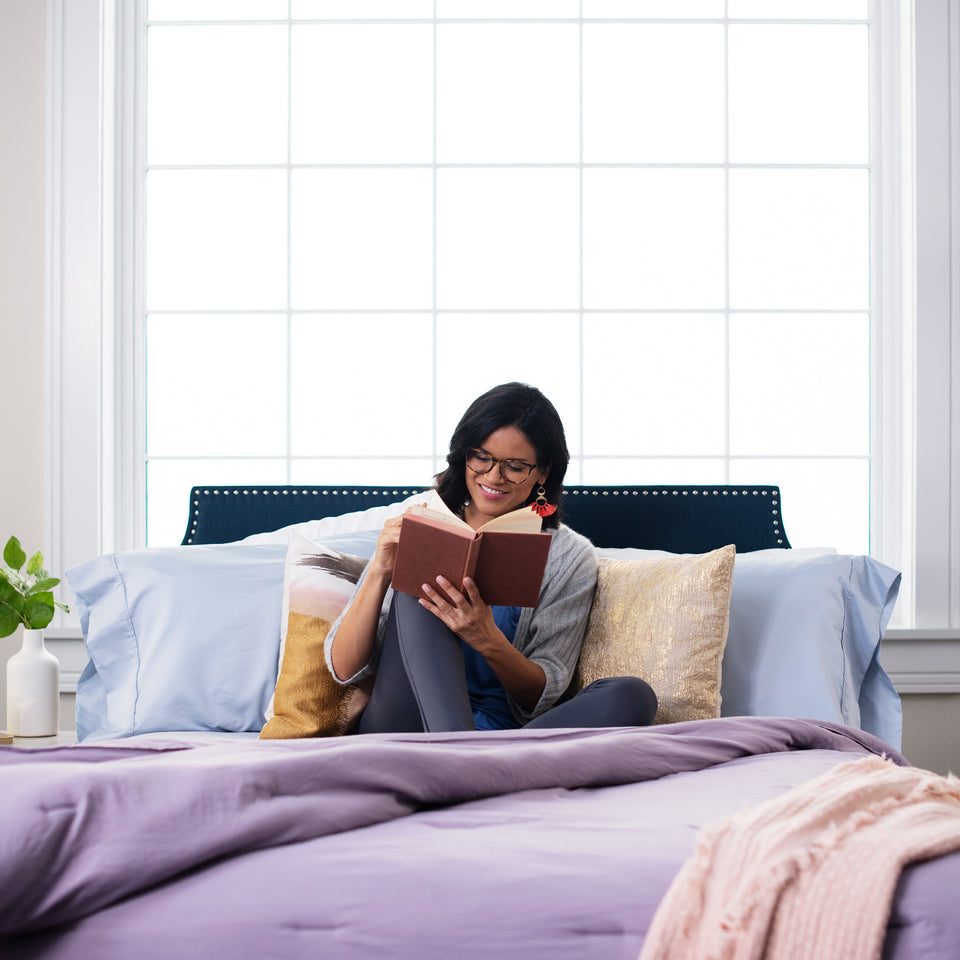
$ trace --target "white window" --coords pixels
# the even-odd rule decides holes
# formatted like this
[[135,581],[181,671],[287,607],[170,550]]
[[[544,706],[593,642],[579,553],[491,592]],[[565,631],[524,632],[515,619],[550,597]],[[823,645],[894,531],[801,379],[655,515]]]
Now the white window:
[[[65,484],[97,484],[102,516],[69,522],[63,557],[96,526],[101,549],[180,540],[189,485],[199,482],[430,482],[457,414],[476,393],[506,378],[536,382],[554,399],[566,423],[572,452],[571,482],[777,482],[783,489],[787,533],[795,545],[825,544],[878,556],[900,569],[937,571],[917,619],[944,625],[959,619],[950,558],[960,554],[951,473],[958,445],[949,425],[936,432],[929,417],[955,378],[947,314],[923,307],[953,275],[923,257],[942,240],[922,214],[929,190],[949,188],[950,170],[920,184],[916,276],[912,258],[912,4],[858,0],[390,0],[249,0],[240,2],[154,0],[106,5],[103,181],[105,273],[100,472],[61,428]],[[944,0],[921,0],[921,42],[945,47],[917,60],[922,80],[933,62],[950,76],[959,46]],[[918,140],[930,105],[950,119],[948,84],[918,84]],[[69,37],[72,19],[97,9],[95,0],[52,5]],[[76,298],[63,297],[58,330],[75,331]],[[89,379],[62,388],[90,406]],[[943,463],[928,484],[913,474]]]
[[134,119],[142,133],[134,176],[142,192],[142,310],[144,436],[136,442],[148,544],[178,543],[191,483],[430,483],[456,418],[475,394],[507,378],[535,382],[555,401],[570,435],[573,483],[780,483],[792,542],[870,551],[870,398],[872,185],[876,161],[870,138],[871,25],[867,0],[834,3],[670,2],[362,2],[224,3],[149,0],[141,29],[146,81]]

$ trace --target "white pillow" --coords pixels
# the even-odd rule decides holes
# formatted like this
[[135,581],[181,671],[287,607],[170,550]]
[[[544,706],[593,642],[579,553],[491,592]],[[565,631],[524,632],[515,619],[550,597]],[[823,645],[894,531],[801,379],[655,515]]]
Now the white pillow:
[[431,492],[427,491],[414,494],[393,504],[369,508],[365,510],[293,524],[273,531],[251,535],[238,542],[248,544],[267,544],[287,546],[289,534],[296,533],[314,542],[320,542],[331,537],[354,533],[381,529],[386,520],[402,514],[410,504],[425,503]]

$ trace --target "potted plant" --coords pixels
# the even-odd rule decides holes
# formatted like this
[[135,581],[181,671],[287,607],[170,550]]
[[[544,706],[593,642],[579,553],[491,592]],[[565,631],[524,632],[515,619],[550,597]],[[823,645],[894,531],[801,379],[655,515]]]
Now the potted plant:
[[0,638],[8,636],[23,626],[23,642],[20,650],[7,661],[7,724],[10,734],[18,736],[51,736],[57,733],[59,726],[59,661],[44,648],[43,630],[51,621],[57,608],[68,612],[67,605],[55,600],[52,590],[61,581],[44,570],[42,553],[38,552],[28,559],[19,540],[11,535],[3,551],[3,564],[0,568]]
[[28,560],[20,541],[12,535],[5,546],[3,553],[4,566],[0,566],[0,638],[11,635],[21,624],[28,630],[42,630],[50,623],[57,608],[68,613],[68,606],[54,599],[52,589],[60,583],[59,578],[51,577],[43,567],[43,557],[41,552],[37,552]]

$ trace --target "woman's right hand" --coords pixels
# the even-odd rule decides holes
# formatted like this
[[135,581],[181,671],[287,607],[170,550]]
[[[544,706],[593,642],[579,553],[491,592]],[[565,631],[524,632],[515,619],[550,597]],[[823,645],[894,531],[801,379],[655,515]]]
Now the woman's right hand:
[[379,535],[375,552],[371,560],[372,572],[376,571],[385,577],[392,577],[397,554],[397,549],[403,517],[412,510],[408,506],[403,515],[388,519],[384,524]]
[[384,574],[392,574],[396,559],[397,549],[402,521],[402,515],[386,520],[379,535],[374,555],[371,561],[371,567],[375,570]]

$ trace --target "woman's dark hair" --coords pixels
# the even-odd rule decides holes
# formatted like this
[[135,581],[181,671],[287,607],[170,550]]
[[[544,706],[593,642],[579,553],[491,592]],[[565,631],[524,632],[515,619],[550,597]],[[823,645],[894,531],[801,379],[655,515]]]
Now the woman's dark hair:
[[[569,460],[563,425],[553,404],[535,387],[523,383],[513,382],[496,386],[476,399],[465,412],[451,437],[446,469],[436,477],[438,493],[449,508],[459,514],[468,498],[466,482],[466,458],[471,450],[481,446],[490,435],[499,429],[512,426],[520,430],[536,450],[538,467],[550,469],[544,485],[547,501],[560,507],[564,480]],[[544,527],[555,527],[560,523],[560,509],[543,520]],[[532,487],[527,503],[534,502],[539,484]]]

